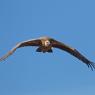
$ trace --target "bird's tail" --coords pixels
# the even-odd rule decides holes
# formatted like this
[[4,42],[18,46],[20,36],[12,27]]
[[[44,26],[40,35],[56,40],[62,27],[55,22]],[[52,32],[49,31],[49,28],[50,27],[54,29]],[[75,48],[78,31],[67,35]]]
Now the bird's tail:
[[42,48],[40,47],[36,49],[36,52],[42,52]]
[[46,52],[51,53],[54,51],[51,49],[50,49]]

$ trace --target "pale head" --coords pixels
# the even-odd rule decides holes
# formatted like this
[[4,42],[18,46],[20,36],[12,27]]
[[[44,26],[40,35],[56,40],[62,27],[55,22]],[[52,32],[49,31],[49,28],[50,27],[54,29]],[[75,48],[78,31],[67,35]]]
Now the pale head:
[[46,47],[50,45],[50,41],[48,40],[46,40],[44,44],[45,44]]

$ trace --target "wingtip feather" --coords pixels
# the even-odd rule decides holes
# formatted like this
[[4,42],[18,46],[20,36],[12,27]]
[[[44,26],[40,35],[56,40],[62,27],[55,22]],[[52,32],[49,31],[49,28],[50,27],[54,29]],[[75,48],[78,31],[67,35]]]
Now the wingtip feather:
[[92,72],[95,68],[95,63],[94,62],[90,62],[87,64],[88,68],[91,68]]

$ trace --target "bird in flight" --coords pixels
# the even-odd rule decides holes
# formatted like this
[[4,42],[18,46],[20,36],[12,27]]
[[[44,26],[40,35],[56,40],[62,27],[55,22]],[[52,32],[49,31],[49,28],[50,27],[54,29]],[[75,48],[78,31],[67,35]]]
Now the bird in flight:
[[94,68],[95,70],[95,64],[91,61],[89,60],[80,53],[80,52],[73,48],[67,45],[52,38],[46,37],[39,37],[41,38],[27,40],[19,43],[6,54],[2,57],[0,58],[0,62],[1,61],[5,60],[8,56],[12,55],[16,50],[16,49],[27,46],[37,46],[38,48],[37,47],[36,52],[40,52],[47,53],[45,52],[52,53],[53,52],[52,48],[58,48],[62,50],[67,52],[80,60],[93,70]]

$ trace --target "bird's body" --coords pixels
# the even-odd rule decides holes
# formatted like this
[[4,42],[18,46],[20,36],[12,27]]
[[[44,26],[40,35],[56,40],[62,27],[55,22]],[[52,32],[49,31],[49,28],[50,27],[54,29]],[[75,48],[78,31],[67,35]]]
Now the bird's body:
[[52,45],[50,41],[50,38],[48,37],[42,37],[40,38],[41,42],[41,46],[39,46],[39,48],[35,51],[40,52],[44,52],[42,53],[48,52],[52,52]]
[[47,52],[52,53],[53,52],[52,48],[58,48],[65,51],[74,56],[83,62],[89,67],[93,70],[94,68],[95,70],[95,64],[89,60],[80,53],[75,49],[67,45],[56,40],[52,38],[46,37],[41,37],[37,39],[33,39],[25,41],[19,43],[11,50],[4,56],[0,58],[0,61],[5,60],[9,55],[14,54],[12,53],[16,51],[16,49],[27,46],[37,46],[38,48],[37,47],[36,52],[41,52],[46,53]]
[[51,51],[52,54],[52,47],[50,46],[45,47],[47,46],[42,46],[38,48],[37,48],[36,52],[41,52],[45,53]]

